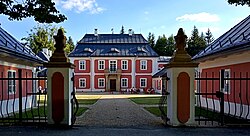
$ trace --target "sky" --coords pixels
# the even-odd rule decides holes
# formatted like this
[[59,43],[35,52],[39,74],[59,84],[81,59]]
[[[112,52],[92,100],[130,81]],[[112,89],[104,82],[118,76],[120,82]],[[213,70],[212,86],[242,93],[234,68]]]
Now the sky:
[[[198,28],[199,32],[205,32],[210,29],[215,39],[220,36],[242,20],[250,15],[250,7],[246,6],[241,6],[229,5],[226,0],[121,0],[53,0],[56,4],[56,8],[63,14],[67,16],[67,20],[61,23],[55,24],[51,24],[59,27],[63,27],[66,31],[66,37],[71,36],[74,42],[75,43],[81,39],[86,33],[90,34],[94,34],[94,29],[98,29],[98,33],[103,34],[111,34],[112,27],[115,34],[120,33],[121,27],[124,26],[125,32],[126,34],[130,28],[137,34],[141,34],[147,39],[149,31],[157,37],[164,34],[168,37],[172,34],[175,36],[179,28],[183,28],[187,36],[189,37],[195,25]],[[0,14],[0,19],[1,27],[4,29],[20,41],[22,37],[27,37],[31,29],[38,24],[32,17],[24,19],[21,21],[10,21],[7,16]]]

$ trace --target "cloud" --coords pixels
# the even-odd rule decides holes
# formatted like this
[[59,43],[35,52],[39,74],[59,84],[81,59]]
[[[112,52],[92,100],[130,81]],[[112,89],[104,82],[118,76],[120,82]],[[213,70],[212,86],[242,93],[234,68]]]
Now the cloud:
[[[72,9],[76,11],[78,13],[84,12],[85,11],[89,11],[90,14],[95,14],[102,13],[105,9],[99,6],[98,5],[96,1],[97,0],[61,0],[60,3],[64,9],[68,10],[72,10]],[[59,3],[59,0],[55,0],[58,1]]]
[[147,11],[145,11],[144,14],[147,15],[150,13]]
[[176,18],[176,20],[181,22],[185,21],[189,21],[202,22],[216,22],[220,21],[220,19],[218,15],[214,14],[207,13],[205,12],[200,12],[202,13],[192,14],[186,14],[182,16]]

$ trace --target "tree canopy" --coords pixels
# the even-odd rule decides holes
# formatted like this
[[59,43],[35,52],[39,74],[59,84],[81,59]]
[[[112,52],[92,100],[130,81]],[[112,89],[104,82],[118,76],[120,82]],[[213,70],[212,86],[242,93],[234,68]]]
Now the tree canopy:
[[193,30],[192,30],[190,38],[189,38],[187,43],[188,45],[187,51],[189,54],[189,55],[193,56],[195,55],[206,47],[206,43],[205,38],[203,33],[202,32],[200,36],[199,34],[198,27],[197,29],[195,25]]
[[124,26],[123,25],[120,31],[120,34],[125,34]]
[[[187,40],[188,49],[187,47],[186,49],[189,54],[189,55],[193,56],[195,55],[202,50],[209,44],[205,43],[207,42],[211,43],[213,41],[213,37],[211,32],[209,28],[205,35],[203,33],[199,34],[198,27],[197,29],[195,25],[194,28],[191,33],[191,35]],[[173,34],[168,37],[164,36],[166,35],[161,36],[160,35],[155,43],[154,38],[154,34],[150,32],[148,36],[148,41],[150,45],[154,50],[156,52],[161,56],[172,56],[174,52],[175,48],[175,40]]]
[[235,4],[236,6],[239,5],[243,5],[241,6],[246,5],[250,6],[250,0],[228,0],[228,3],[232,5]]
[[[49,24],[44,24],[42,25],[38,25],[32,28],[29,33],[27,37],[22,38],[22,40],[26,41],[26,45],[27,43],[31,48],[33,52],[37,54],[40,51],[44,48],[48,48],[49,50],[54,51],[55,49],[54,45],[55,43],[53,36],[56,35],[58,28]],[[65,49],[64,49],[67,54],[71,52],[74,48],[74,44],[72,39],[73,38],[69,37],[66,42],[66,46]],[[64,33],[66,33],[66,31],[61,27],[59,28],[63,29]]]
[[57,23],[65,21],[67,19],[65,15],[60,14],[58,10],[55,7],[55,3],[50,0],[18,0],[20,1],[12,0],[1,0],[0,5],[0,14],[3,14],[8,16],[10,20],[21,20],[28,17],[34,17],[34,20],[40,23]]

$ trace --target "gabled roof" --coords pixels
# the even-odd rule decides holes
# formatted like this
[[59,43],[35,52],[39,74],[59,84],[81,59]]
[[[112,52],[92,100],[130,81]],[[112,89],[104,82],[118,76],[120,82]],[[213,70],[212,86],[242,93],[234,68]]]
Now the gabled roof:
[[152,49],[147,41],[141,34],[135,34],[131,35],[127,34],[98,34],[98,37],[93,34],[86,34],[77,44],[75,49],[69,54],[69,57],[102,57],[106,56],[111,57],[130,57],[134,56],[145,57],[158,57],[158,54]]
[[28,61],[39,63],[40,63],[44,62],[32,51],[30,47],[26,45],[21,43],[18,41],[12,36],[10,34],[0,27],[0,54],[6,54],[13,57],[18,58],[23,60]]
[[173,56],[161,56],[158,58],[158,62],[163,62],[168,63],[172,57]]
[[155,78],[162,77],[167,77],[167,68],[164,68],[162,69],[151,77]]
[[231,54],[235,52],[238,52],[246,50],[250,50],[250,15],[247,17],[239,23],[232,28],[217,39],[208,46],[203,50],[201,51],[192,58],[194,60],[201,60],[199,61],[205,60],[209,58],[217,58],[215,57]]
[[141,34],[135,34],[131,35],[127,34],[99,34],[96,36],[93,34],[87,34],[77,43],[110,43],[108,44],[113,43],[142,43],[146,44],[148,43],[143,37]]
[[47,62],[48,62],[50,57],[42,51],[39,51],[37,55],[39,57],[43,60]]

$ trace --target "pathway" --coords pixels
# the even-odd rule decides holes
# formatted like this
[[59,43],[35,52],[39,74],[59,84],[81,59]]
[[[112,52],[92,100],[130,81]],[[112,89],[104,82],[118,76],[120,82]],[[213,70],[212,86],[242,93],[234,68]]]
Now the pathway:
[[77,118],[76,124],[81,126],[90,127],[102,127],[121,128],[149,128],[163,126],[163,123],[161,119],[157,117],[145,110],[140,106],[134,103],[128,99],[126,95],[102,95],[102,96],[94,105],[90,106],[88,111],[83,114],[82,116]]

